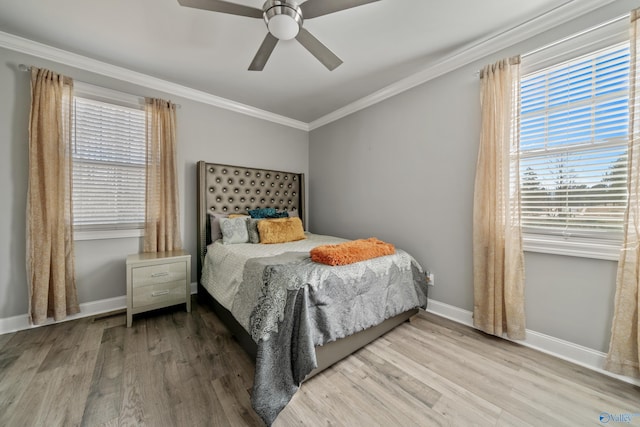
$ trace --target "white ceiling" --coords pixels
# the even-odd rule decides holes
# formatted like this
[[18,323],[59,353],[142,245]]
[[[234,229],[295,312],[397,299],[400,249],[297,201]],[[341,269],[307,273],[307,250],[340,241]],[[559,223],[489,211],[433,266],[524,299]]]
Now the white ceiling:
[[[309,123],[394,83],[432,66],[453,53],[520,25],[561,6],[566,9],[580,0],[545,0],[525,1],[503,0],[384,0],[305,21],[303,26],[341,58],[345,63],[331,73],[295,40],[278,43],[263,72],[247,71],[248,66],[267,32],[264,21],[183,7],[173,0],[0,0],[0,31],[8,33],[152,76],[303,122]],[[262,8],[263,0],[235,0],[236,3]]]

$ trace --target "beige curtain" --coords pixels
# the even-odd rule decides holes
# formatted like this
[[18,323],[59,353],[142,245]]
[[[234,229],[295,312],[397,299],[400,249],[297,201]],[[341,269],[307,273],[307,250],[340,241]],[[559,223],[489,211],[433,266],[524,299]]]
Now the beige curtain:
[[640,43],[638,39],[640,32],[640,8],[631,12],[630,67],[630,113],[628,158],[629,180],[628,184],[629,198],[625,219],[624,240],[618,266],[614,313],[609,351],[605,363],[605,369],[623,375],[640,378],[640,322],[639,317],[640,297],[639,293],[640,269],[640,80]]
[[79,312],[75,279],[71,191],[72,184],[71,139],[71,124],[72,80],[47,70],[33,67],[31,71],[31,102],[29,132],[29,175],[27,201],[26,262],[29,291],[29,309],[30,321],[34,324],[42,324],[50,316],[57,321]]
[[144,242],[144,252],[160,252],[181,249],[182,245],[179,226],[179,207],[176,150],[176,106],[170,102],[158,99],[146,99],[147,145],[145,233]]
[[524,288],[524,264],[520,223],[519,164],[519,107],[520,57],[513,57],[485,67],[481,72],[481,90],[482,126],[475,182],[473,224],[474,286],[474,326],[487,333],[502,336],[505,332],[510,339],[525,339]]

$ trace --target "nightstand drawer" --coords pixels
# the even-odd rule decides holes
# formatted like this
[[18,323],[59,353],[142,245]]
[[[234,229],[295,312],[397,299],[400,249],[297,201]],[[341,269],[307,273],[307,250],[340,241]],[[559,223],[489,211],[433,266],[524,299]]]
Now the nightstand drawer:
[[149,266],[135,267],[132,272],[133,288],[182,280],[186,278],[186,262],[175,262]]
[[191,257],[188,252],[181,250],[174,251],[141,253],[128,255],[126,261],[127,287],[127,327],[132,327],[133,315],[161,308],[185,303],[187,313],[191,311]]
[[177,303],[185,301],[185,280],[178,280],[180,281],[169,282],[161,284],[154,284],[142,287],[136,287],[133,291],[133,299],[132,304],[133,308],[143,307],[144,306],[165,303],[169,304],[174,301]]

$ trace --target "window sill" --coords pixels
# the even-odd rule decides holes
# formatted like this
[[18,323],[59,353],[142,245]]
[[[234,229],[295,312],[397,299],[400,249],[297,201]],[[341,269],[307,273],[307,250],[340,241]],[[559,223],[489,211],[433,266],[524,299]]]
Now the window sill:
[[144,229],[122,229],[120,230],[116,229],[114,230],[103,230],[81,231],[74,231],[74,241],[93,240],[111,239],[122,238],[139,238],[144,236]]
[[525,252],[533,252],[559,255],[617,261],[618,262],[622,245],[621,242],[582,238],[573,238],[569,240],[559,236],[523,234],[523,248]]

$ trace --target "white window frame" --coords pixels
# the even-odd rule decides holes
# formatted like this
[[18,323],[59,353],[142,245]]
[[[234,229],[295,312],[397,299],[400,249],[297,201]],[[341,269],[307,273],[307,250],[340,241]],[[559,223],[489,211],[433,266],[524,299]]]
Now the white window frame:
[[[587,54],[628,41],[628,15],[624,15],[536,50],[522,56],[521,74],[523,78],[533,73]],[[523,247],[525,251],[578,257],[582,257],[617,261],[620,255],[622,238],[598,238],[529,233],[524,228],[523,233]]]
[[[74,96],[103,102],[118,105],[125,107],[144,110],[145,102],[145,98],[85,83],[81,82],[74,82]],[[136,228],[114,228],[85,230],[74,227],[74,241],[122,238],[139,238],[144,236],[144,225]]]

